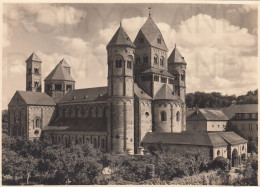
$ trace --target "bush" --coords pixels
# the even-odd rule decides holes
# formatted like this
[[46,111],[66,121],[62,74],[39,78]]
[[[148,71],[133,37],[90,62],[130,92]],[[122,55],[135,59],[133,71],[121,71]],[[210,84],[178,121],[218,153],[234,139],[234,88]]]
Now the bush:
[[220,169],[224,171],[228,169],[228,159],[225,158],[221,156],[217,157],[209,164],[209,169],[215,169],[213,170]]

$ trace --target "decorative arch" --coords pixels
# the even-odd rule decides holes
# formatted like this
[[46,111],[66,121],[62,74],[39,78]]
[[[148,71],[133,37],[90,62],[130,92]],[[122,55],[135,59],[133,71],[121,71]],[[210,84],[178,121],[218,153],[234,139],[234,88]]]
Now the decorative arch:
[[164,66],[164,57],[162,55],[160,58],[160,66]]
[[167,121],[167,115],[166,111],[161,111],[160,115],[161,113],[161,121]]
[[237,149],[234,149],[232,152],[232,167],[238,167],[238,163],[239,165],[238,160],[238,153]]
[[154,64],[157,65],[158,65],[158,55],[155,54],[154,57]]

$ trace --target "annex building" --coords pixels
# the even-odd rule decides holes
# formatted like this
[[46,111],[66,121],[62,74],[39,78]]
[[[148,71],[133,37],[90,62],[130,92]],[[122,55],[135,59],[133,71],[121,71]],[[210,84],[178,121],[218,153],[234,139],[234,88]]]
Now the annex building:
[[[186,107],[185,103],[186,85],[186,61],[175,46],[168,58],[167,54],[168,50],[161,32],[150,16],[141,28],[133,43],[130,39],[121,24],[106,47],[107,51],[107,65],[108,69],[107,86],[93,88],[75,89],[76,82],[71,74],[71,67],[66,60],[62,59],[48,76],[44,80],[44,85],[41,85],[41,66],[45,64],[34,52],[26,61],[26,91],[16,91],[8,106],[10,116],[9,131],[10,136],[21,136],[31,139],[42,137],[50,139],[54,143],[76,143],[80,144],[89,143],[101,150],[120,154],[124,153],[135,154],[144,140],[148,143],[157,143],[165,140],[160,138],[171,136],[169,140],[183,136],[180,140],[194,138],[199,134],[189,136],[182,133],[186,131]],[[202,136],[209,142],[211,136],[217,136],[222,139],[220,134]],[[208,146],[212,153],[212,143],[207,142],[199,147]],[[246,142],[240,140],[236,142],[241,148]],[[222,141],[221,147],[230,148],[229,144]],[[243,153],[237,150],[237,157]],[[44,92],[41,91],[44,86]]]

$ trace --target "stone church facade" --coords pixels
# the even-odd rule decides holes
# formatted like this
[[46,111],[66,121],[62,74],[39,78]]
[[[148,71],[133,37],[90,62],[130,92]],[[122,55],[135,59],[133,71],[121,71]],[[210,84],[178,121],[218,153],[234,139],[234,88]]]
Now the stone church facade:
[[[108,69],[107,86],[93,88],[75,89],[76,83],[71,74],[71,68],[66,60],[62,59],[44,81],[44,92],[42,92],[41,78],[41,69],[42,61],[34,52],[26,61],[26,91],[16,91],[8,106],[9,112],[9,135],[14,136],[21,136],[30,139],[44,137],[55,143],[67,144],[72,143],[80,144],[91,143],[94,147],[106,152],[113,152],[117,154],[137,154],[141,145],[162,142],[167,137],[172,137],[164,143],[181,147],[193,146],[193,138],[200,135],[183,134],[186,129],[186,107],[185,103],[186,85],[186,62],[178,50],[176,44],[168,59],[167,54],[168,50],[161,32],[150,16],[141,28],[133,43],[130,39],[121,24],[116,32],[106,47],[107,51],[107,61]],[[201,142],[197,142],[199,147],[210,147],[211,156],[220,145],[210,144],[210,137],[216,136],[221,140],[220,134],[208,135]],[[232,145],[243,145],[247,142],[238,138]],[[223,146],[227,148],[231,146],[223,140]],[[188,139],[189,145],[180,143]]]
[[[147,132],[171,132],[179,133],[185,130],[186,121],[185,116],[185,76],[186,62],[179,52],[176,47],[172,52],[168,60],[167,54],[168,50],[163,37],[157,26],[151,17],[149,17],[138,33],[133,43],[120,23],[120,26],[107,46],[108,83],[106,87],[79,89],[75,89],[75,81],[71,75],[71,67],[65,59],[62,59],[49,75],[44,80],[44,92],[42,92],[41,78],[41,65],[43,64],[39,57],[34,53],[26,60],[26,91],[17,91],[9,104],[10,119],[9,130],[10,135],[17,136],[23,136],[31,139],[40,137],[41,135],[57,143],[62,142],[67,143],[71,142],[82,143],[91,142],[93,146],[105,151],[119,153],[136,153],[138,148]],[[16,103],[18,99],[20,103]],[[31,100],[32,97],[36,99]]]

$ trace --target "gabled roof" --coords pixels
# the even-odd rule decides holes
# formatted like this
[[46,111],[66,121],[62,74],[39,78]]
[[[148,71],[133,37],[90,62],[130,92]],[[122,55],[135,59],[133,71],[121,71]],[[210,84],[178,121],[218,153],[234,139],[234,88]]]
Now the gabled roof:
[[129,37],[122,26],[121,27],[121,23],[120,26],[108,44],[107,47],[118,45],[124,45],[132,47],[135,47],[135,45],[134,45]]
[[168,63],[182,63],[187,64],[184,58],[180,53],[177,48],[175,44],[175,47],[170,55],[168,59]]
[[214,132],[216,133],[222,137],[226,142],[232,145],[234,145],[244,143],[245,143],[249,142],[234,132],[232,131],[229,132]]
[[54,80],[63,80],[76,82],[74,80],[64,66],[63,61],[60,61],[58,64],[53,70],[45,79],[45,81]]
[[178,103],[182,103],[182,101],[179,96],[174,93],[173,91],[174,90],[170,88],[169,85],[164,84],[159,90],[154,97],[154,100],[174,100],[180,102]]
[[35,52],[34,51],[26,61],[27,62],[33,61],[42,62],[40,58],[37,56]]
[[44,131],[53,131],[51,130],[60,131],[87,131],[92,132],[96,131],[101,132],[106,132],[107,129],[106,120],[105,118],[71,118],[61,119],[59,118],[44,128]]
[[238,105],[240,104],[235,104],[230,106],[226,108],[224,108],[222,109],[223,113],[229,118],[227,119],[231,119],[236,113],[258,113],[258,104],[244,104]]
[[222,137],[217,134],[213,133],[209,133],[205,132],[201,133],[193,132],[171,133],[160,133],[148,132],[145,136],[142,141],[142,143],[162,143],[166,144],[185,145],[205,146],[214,147],[227,146],[228,144],[224,141]]
[[135,83],[134,84],[134,92],[137,97],[140,98],[152,100],[152,98],[143,90]]
[[70,68],[70,66],[67,61],[63,58],[60,62],[63,66],[63,67],[68,68]]
[[[159,29],[151,17],[150,16],[144,24],[139,31],[138,36],[141,34],[145,35],[144,36],[151,46],[167,51],[169,51],[168,50],[162,35]],[[138,40],[139,37],[136,37],[135,41],[133,42],[137,45],[139,41]],[[158,44],[157,39],[159,35],[161,38],[161,43],[159,43]]]
[[68,91],[64,96],[58,103],[60,104],[65,103],[75,103],[80,102],[97,101],[106,101],[107,99],[107,87],[93,87],[95,88],[77,89]]
[[190,121],[198,121],[202,120],[213,121],[227,121],[228,119],[226,115],[220,110],[212,109],[199,109],[195,111],[194,111],[190,114],[187,116],[187,120]]
[[[26,105],[31,105],[48,106],[55,106],[56,104],[52,97],[51,97],[45,93],[41,92],[23,91],[16,91],[16,94],[15,92],[14,96],[18,97],[22,99]],[[12,101],[12,98],[9,104],[10,105]]]
[[172,74],[167,71],[158,69],[156,68],[150,68],[146,70],[140,73],[143,73],[141,74],[149,73],[153,73],[161,75],[170,77],[174,77]]

